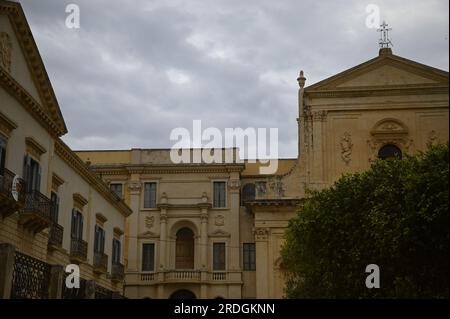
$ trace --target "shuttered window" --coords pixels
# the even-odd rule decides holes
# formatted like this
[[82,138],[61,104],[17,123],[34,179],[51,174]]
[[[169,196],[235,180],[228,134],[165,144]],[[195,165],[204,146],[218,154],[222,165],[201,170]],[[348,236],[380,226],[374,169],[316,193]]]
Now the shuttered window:
[[256,255],[255,244],[253,243],[244,243],[243,246],[243,269],[247,271],[252,271],[256,270]]
[[100,226],[96,225],[95,226],[94,246],[94,252],[99,253],[104,253],[105,239],[105,231]]
[[225,249],[225,243],[214,243],[213,246],[213,269],[214,271],[221,270],[225,270],[225,256],[226,258]]
[[152,243],[147,243],[142,245],[142,271],[154,271],[154,244]]
[[54,192],[52,192],[51,195],[51,218],[54,223],[58,223],[59,207],[59,196]]
[[122,191],[122,184],[118,183],[111,183],[110,186],[111,191],[116,194],[119,198],[122,198],[123,196]]
[[6,157],[6,140],[4,140],[0,135],[0,175],[3,175],[3,171],[5,167]]
[[215,208],[222,208],[226,207],[226,182],[215,182],[213,183],[214,191],[214,200],[213,204]]
[[156,183],[152,182],[150,183],[144,183],[144,208],[156,208]]
[[82,239],[83,237],[83,215],[79,212],[73,208],[72,213],[71,233],[71,237],[75,239]]
[[25,189],[27,193],[31,193],[33,191],[40,191],[41,173],[41,168],[38,162],[29,156],[27,154],[24,159],[24,166],[23,173],[24,179],[26,183],[25,185]]
[[112,261],[113,264],[117,264],[120,263],[121,257],[121,243],[118,239],[114,238],[113,241]]

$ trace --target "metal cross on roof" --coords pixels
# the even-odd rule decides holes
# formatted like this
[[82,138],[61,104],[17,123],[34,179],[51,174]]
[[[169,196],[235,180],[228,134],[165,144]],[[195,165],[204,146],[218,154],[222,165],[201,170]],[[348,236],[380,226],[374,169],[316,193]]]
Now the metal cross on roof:
[[393,30],[391,29],[393,28],[388,28],[388,24],[384,21],[383,22],[377,30],[381,34],[379,42],[380,48],[388,48],[393,45],[390,39],[389,38],[389,31]]

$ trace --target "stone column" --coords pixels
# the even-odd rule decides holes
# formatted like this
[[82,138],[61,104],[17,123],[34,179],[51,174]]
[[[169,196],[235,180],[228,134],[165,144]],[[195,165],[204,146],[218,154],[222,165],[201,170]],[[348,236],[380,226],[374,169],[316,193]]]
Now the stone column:
[[211,206],[207,203],[205,203],[200,206],[201,210],[200,217],[201,221],[200,234],[200,268],[202,271],[206,271],[208,262],[207,261],[208,239],[208,207]]
[[61,299],[62,297],[62,288],[64,277],[64,269],[62,265],[52,265],[50,271],[49,293],[49,299]]
[[139,229],[139,217],[140,204],[141,182],[137,180],[132,180],[128,183],[128,187],[130,198],[130,205],[129,205],[133,212],[129,218],[128,247],[128,262],[127,271],[134,272],[139,272],[138,257],[138,244],[137,237]]
[[268,244],[269,228],[255,228],[254,232],[255,236],[256,256],[256,299],[265,299],[269,298],[269,276],[271,276],[269,265],[269,249]]
[[319,184],[323,183],[324,179],[324,170],[323,172],[325,158],[324,153],[324,144],[323,137],[324,123],[326,120],[327,115],[327,111],[314,111],[313,114],[313,131],[314,141],[313,150],[311,174],[312,182]]
[[160,229],[159,252],[159,271],[163,271],[167,269],[167,255],[166,253],[168,249],[167,226],[167,211],[168,205],[167,203],[163,203],[159,205],[160,211]]
[[238,172],[232,172],[231,175],[228,187],[229,192],[228,206],[229,204],[230,214],[227,219],[227,223],[229,223],[229,228],[231,236],[229,242],[229,247],[227,250],[228,267],[227,267],[229,271],[237,271],[241,270],[240,259],[240,213],[239,215],[240,207],[240,200],[239,195],[241,186]]
[[9,299],[11,290],[13,273],[14,269],[15,255],[15,248],[13,245],[6,243],[2,243],[0,246],[0,299]]

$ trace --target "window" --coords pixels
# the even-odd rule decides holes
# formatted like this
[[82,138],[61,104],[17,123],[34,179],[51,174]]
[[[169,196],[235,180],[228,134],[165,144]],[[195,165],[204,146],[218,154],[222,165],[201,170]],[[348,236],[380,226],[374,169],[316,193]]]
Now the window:
[[213,206],[216,208],[222,208],[226,207],[226,182],[214,182],[214,199]]
[[51,218],[54,223],[58,223],[59,207],[59,197],[55,192],[51,192]]
[[225,243],[214,243],[213,246],[213,270],[216,271],[221,270],[225,270]]
[[94,246],[94,253],[104,253],[105,239],[105,231],[100,226],[96,225],[95,226]]
[[0,135],[0,175],[3,175],[3,171],[5,167],[6,157],[6,140],[4,140]]
[[153,183],[144,183],[144,208],[156,208],[156,183],[152,182]]
[[256,263],[255,244],[253,243],[244,243],[243,246],[243,269],[246,271],[252,271],[256,270]]
[[383,160],[387,159],[396,158],[401,159],[402,157],[402,153],[400,149],[396,146],[391,144],[386,144],[388,145],[385,145],[380,149],[378,153],[378,157]]
[[110,183],[110,188],[112,192],[116,194],[119,198],[121,198],[123,197],[122,190],[122,184],[118,183],[112,183],[111,185]]
[[71,236],[73,239],[77,239],[81,240],[83,237],[83,215],[78,211],[74,209],[72,211]]
[[32,158],[30,156],[26,155],[24,161],[24,169],[23,174],[25,182],[25,192],[30,193],[36,190],[36,191],[40,191],[41,169],[41,168],[38,162]]
[[142,255],[142,271],[154,271],[154,249],[155,245],[152,243],[145,243],[147,244],[143,244]]
[[175,265],[176,269],[194,269],[194,259],[195,249],[194,234],[192,230],[185,227],[177,231],[176,236],[176,258]]
[[115,264],[119,264],[121,260],[121,243],[119,239],[114,238],[112,248],[113,248],[112,253],[112,263]]

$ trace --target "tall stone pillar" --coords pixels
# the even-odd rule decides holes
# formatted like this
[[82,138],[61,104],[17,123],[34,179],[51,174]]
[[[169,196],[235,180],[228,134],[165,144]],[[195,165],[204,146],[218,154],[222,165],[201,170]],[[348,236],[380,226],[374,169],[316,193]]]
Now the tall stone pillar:
[[324,181],[324,160],[325,162],[324,146],[325,144],[323,139],[325,135],[324,134],[324,123],[326,120],[327,115],[327,111],[321,110],[323,111],[315,111],[313,114],[313,132],[314,140],[312,161],[312,182],[316,184],[322,184]]
[[241,269],[240,262],[240,214],[239,215],[240,207],[240,200],[239,195],[240,191],[240,187],[239,172],[232,172],[231,177],[229,184],[229,199],[228,203],[230,207],[230,215],[228,221],[230,224],[230,233],[231,233],[228,252],[229,256],[228,260],[229,262],[228,270],[233,271],[238,271]]
[[142,186],[140,181],[136,180],[132,180],[128,183],[128,187],[130,198],[130,203],[129,205],[133,212],[130,216],[129,222],[128,243],[128,262],[127,271],[132,272],[139,272],[138,257],[138,247],[137,236],[139,229],[139,225],[140,195]]
[[269,265],[269,248],[268,244],[269,230],[268,228],[255,228],[254,232],[255,236],[256,256],[256,299],[265,299],[269,298],[269,276],[271,276]]
[[13,245],[6,243],[2,243],[0,246],[0,299],[9,299],[11,290],[13,273],[14,269],[15,255],[15,248]]

